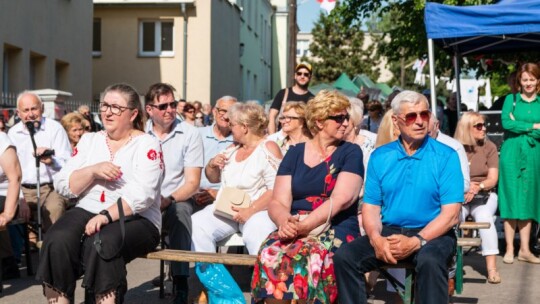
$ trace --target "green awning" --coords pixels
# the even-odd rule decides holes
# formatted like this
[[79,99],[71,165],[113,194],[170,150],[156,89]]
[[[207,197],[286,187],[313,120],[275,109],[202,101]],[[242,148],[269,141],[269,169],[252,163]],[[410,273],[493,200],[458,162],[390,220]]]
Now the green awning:
[[355,96],[360,92],[360,88],[354,83],[352,81],[345,73],[342,73],[338,78],[333,84],[333,87],[337,89],[344,94],[348,96],[352,93],[354,97]]
[[359,74],[354,77],[352,81],[358,88],[363,88],[361,87],[368,88],[375,88],[375,84],[367,75],[363,74]]

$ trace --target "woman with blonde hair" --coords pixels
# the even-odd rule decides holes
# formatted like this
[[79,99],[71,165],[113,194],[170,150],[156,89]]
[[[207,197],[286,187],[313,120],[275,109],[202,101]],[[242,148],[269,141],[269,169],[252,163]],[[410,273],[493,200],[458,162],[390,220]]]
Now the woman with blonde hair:
[[279,168],[271,201],[269,205],[269,213],[278,230],[271,233],[260,248],[251,283],[252,295],[255,301],[264,300],[268,302],[286,303],[295,300],[303,300],[309,303],[334,303],[337,299],[337,289],[334,276],[332,256],[341,244],[352,241],[359,236],[359,228],[357,216],[359,193],[364,173],[361,148],[344,140],[350,117],[347,111],[351,104],[346,97],[335,91],[321,90],[307,105],[306,114],[307,125],[313,135],[312,139],[290,148]]
[[392,118],[394,111],[390,108],[384,115],[381,121],[377,134],[377,138],[375,144],[375,149],[383,145],[396,140],[399,136],[399,131],[394,125]]
[[496,186],[498,181],[499,165],[499,159],[497,149],[494,143],[489,140],[486,136],[486,120],[484,116],[476,112],[465,112],[457,124],[456,130],[454,138],[460,142],[464,146],[470,166],[470,183],[469,190],[465,195],[465,200],[463,204],[461,215],[461,221],[465,221],[466,217],[470,215],[478,222],[486,222],[490,223],[490,228],[486,229],[480,229],[479,231],[482,242],[482,255],[485,256],[487,269],[487,281],[492,284],[497,284],[501,282],[500,274],[498,273],[496,263],[496,257],[499,253],[498,244],[498,238],[493,217],[497,209],[498,199],[497,195],[493,190]]
[[72,151],[72,155],[75,151],[75,148],[85,131],[84,125],[87,120],[85,119],[83,115],[75,112],[66,114],[61,118],[61,123],[65,130],[68,135]]
[[276,142],[280,148],[283,155],[285,155],[290,146],[305,142],[312,137],[307,125],[305,117],[306,104],[302,102],[297,102],[291,101],[286,103],[282,115],[279,116],[278,119],[282,127],[280,131],[270,135],[267,138]]

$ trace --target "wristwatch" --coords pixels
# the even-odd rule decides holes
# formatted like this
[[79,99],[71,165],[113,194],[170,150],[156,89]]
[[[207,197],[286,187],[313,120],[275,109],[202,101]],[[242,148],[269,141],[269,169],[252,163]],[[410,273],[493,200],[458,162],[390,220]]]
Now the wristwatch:
[[483,182],[482,181],[479,185],[480,189],[483,190],[485,189],[485,186]]
[[421,248],[425,246],[427,244],[427,240],[420,235],[421,234],[416,234],[415,237],[417,237],[420,241],[420,246]]
[[100,215],[104,215],[108,220],[108,222],[109,224],[113,222],[112,218],[109,213],[107,209],[105,209],[99,212]]

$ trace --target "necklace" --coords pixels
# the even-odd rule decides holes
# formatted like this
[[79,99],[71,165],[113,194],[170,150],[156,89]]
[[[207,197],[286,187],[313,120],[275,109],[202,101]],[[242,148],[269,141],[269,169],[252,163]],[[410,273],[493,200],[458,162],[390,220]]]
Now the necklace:
[[[104,131],[105,135],[106,146],[107,146],[109,153],[109,158],[110,162],[114,161],[115,153],[113,153],[110,143],[110,138],[109,134]],[[117,152],[123,147],[127,145],[133,139],[132,134],[132,132],[130,132],[128,138],[124,140],[124,142],[120,145],[116,151]],[[105,190],[102,190],[102,192],[100,196],[100,202],[104,203],[105,201]]]

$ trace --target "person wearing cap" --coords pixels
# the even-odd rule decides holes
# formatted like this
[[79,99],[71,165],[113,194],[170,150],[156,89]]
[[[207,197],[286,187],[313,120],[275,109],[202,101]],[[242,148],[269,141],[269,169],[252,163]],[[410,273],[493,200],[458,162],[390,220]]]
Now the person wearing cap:
[[288,101],[297,101],[306,103],[314,96],[308,89],[312,74],[312,66],[308,63],[298,63],[295,69],[294,80],[294,86],[282,89],[277,93],[274,99],[269,112],[269,116],[268,133],[271,134],[275,133],[278,129],[277,120],[278,115],[284,107],[284,104]]

